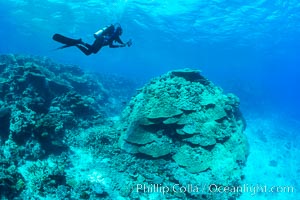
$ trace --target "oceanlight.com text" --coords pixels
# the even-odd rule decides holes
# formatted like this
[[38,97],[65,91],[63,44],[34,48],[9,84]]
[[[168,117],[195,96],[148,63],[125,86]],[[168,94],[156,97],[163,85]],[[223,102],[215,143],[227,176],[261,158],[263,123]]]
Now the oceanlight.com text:
[[257,194],[258,193],[291,193],[295,192],[295,188],[292,186],[271,186],[256,184],[258,185],[252,185],[244,184],[240,186],[222,186],[214,184],[210,184],[208,188],[209,192],[212,193],[249,193],[253,196]]

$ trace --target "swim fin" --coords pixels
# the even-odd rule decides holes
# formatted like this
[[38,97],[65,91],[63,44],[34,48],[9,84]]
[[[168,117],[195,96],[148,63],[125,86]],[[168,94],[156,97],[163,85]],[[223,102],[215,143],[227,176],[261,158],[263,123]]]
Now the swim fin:
[[63,44],[65,45],[57,49],[60,49],[76,45],[81,44],[82,44],[82,40],[80,39],[74,39],[66,37],[60,34],[54,34],[52,38],[54,40]]

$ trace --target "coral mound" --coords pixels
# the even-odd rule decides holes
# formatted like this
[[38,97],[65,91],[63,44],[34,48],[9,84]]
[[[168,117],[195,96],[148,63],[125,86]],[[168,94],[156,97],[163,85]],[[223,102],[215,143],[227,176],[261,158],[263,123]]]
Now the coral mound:
[[[193,174],[203,176],[209,174],[210,180],[217,184],[236,184],[242,180],[242,168],[245,164],[248,152],[248,147],[246,138],[243,132],[246,125],[239,110],[239,99],[233,94],[223,94],[222,90],[214,85],[197,71],[189,69],[185,69],[170,72],[158,78],[154,79],[139,91],[137,95],[133,97],[129,104],[123,113],[123,122],[124,128],[119,143],[121,148],[127,152],[131,153],[142,159],[162,159],[175,164],[182,170],[194,177]],[[185,182],[179,179],[178,182]]]

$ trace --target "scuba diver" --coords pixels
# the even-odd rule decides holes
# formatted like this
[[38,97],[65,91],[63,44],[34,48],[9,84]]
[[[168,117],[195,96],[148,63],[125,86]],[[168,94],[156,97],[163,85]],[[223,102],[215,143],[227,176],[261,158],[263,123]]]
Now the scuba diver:
[[[131,38],[128,42],[124,43],[120,38],[122,34],[122,29],[120,25],[121,24],[113,24],[115,25],[110,25],[105,27],[94,33],[95,40],[93,44],[91,45],[82,41],[82,39],[75,39],[69,38],[59,34],[54,34],[52,38],[56,41],[61,43],[64,44],[63,46],[58,48],[59,49],[67,48],[68,47],[75,46],[83,52],[87,56],[92,54],[92,53],[96,54],[103,46],[108,46],[111,48],[127,47],[126,46],[130,47],[132,44]],[[120,44],[112,44],[116,42]]]

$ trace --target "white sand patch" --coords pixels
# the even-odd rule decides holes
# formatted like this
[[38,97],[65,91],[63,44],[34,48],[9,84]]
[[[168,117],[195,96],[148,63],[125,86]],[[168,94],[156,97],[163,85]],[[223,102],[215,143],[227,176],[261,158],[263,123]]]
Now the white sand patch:
[[[299,199],[300,173],[300,135],[299,122],[280,116],[273,115],[273,116],[261,118],[252,118],[247,120],[248,125],[246,131],[250,147],[250,153],[248,158],[247,165],[244,170],[246,177],[244,183],[250,187],[251,185],[259,191],[246,192],[238,199],[243,200],[253,199],[258,200],[263,199],[282,200]],[[262,186],[262,192],[259,192],[261,188]]]

